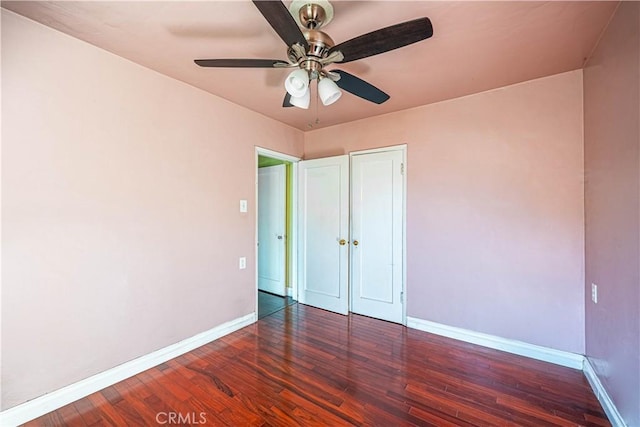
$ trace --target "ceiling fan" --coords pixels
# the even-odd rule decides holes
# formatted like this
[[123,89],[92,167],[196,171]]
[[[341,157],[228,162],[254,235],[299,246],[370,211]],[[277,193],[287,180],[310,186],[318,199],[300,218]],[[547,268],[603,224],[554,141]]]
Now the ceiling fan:
[[270,59],[196,59],[195,64],[204,67],[260,68],[296,68],[285,80],[286,93],[282,107],[292,107],[308,108],[310,100],[310,81],[317,80],[318,95],[324,105],[330,105],[342,95],[341,89],[373,103],[380,104],[388,100],[389,95],[367,82],[345,71],[336,69],[326,70],[325,66],[335,63],[345,63],[368,57],[409,45],[433,36],[433,29],[429,18],[424,17],[376,30],[335,45],[330,36],[319,30],[333,19],[333,6],[326,0],[293,0],[289,9],[279,0],[252,0],[256,7],[288,47],[287,54],[288,60]]

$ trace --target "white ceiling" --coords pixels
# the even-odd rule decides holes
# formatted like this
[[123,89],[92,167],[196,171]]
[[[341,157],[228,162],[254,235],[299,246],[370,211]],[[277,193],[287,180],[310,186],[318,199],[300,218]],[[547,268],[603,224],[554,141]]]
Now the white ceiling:
[[283,82],[290,69],[238,69],[202,68],[195,65],[192,59],[217,58],[249,58],[286,59],[286,46],[249,0],[232,1],[105,1],[53,2],[1,1],[3,7],[112,52],[118,55],[302,130],[323,127],[387,113],[482,91],[553,74],[581,68],[608,22],[619,2],[552,1],[548,2],[503,1],[499,2],[469,1],[333,1],[335,19],[323,29],[338,43],[377,29],[423,16],[431,18],[435,30],[432,38],[397,50],[345,64],[335,64],[329,67],[343,69],[371,83],[391,95],[391,99],[382,105],[376,105],[346,93],[335,104],[325,107],[313,98],[309,110],[280,107],[285,93]]

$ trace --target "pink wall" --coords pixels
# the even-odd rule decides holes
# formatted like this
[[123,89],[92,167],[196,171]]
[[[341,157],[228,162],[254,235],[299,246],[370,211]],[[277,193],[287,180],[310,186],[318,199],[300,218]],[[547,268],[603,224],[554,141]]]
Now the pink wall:
[[592,283],[597,283],[599,292],[598,304],[593,304],[589,293],[585,294],[586,314],[586,353],[617,408],[630,426],[640,426],[640,163],[640,4],[636,2],[622,2],[584,71],[586,243],[586,287],[589,291]]
[[[408,315],[424,319],[577,353],[585,352],[585,305],[587,299],[587,350],[617,402],[631,420],[637,419],[638,379],[625,370],[639,370],[638,211],[640,204],[638,142],[638,4],[624,5],[617,15],[585,73],[587,200],[587,282],[596,281],[601,285],[600,303],[592,307],[584,288],[584,240],[582,71],[575,71],[431,105],[302,134],[296,130],[8,12],[2,10],[2,206],[2,405],[5,409],[254,311],[255,305],[254,258],[255,208],[251,202],[248,215],[238,213],[238,199],[255,200],[254,144],[300,157],[314,158],[403,143],[408,143]],[[635,19],[635,55],[626,55],[624,38]],[[608,117],[606,103],[629,105]],[[237,257],[248,256],[248,269],[237,270]],[[621,86],[609,86],[623,77]]]
[[[2,9],[2,269],[2,409],[10,407],[255,311],[255,169],[254,144],[294,155],[302,155],[303,133]],[[247,215],[237,212],[240,198],[251,201]],[[248,257],[248,268],[241,271],[237,268],[239,255]]]
[[382,116],[305,133],[305,158],[314,158],[370,148],[406,143],[408,147],[407,231],[407,281],[408,315],[445,324],[576,353],[584,353],[583,174],[582,71],[573,71],[496,90]]

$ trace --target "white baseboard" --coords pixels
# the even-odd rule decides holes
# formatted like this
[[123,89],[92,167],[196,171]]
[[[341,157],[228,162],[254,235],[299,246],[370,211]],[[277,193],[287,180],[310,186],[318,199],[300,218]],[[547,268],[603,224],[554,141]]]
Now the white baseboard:
[[499,350],[567,367],[582,370],[584,355],[549,348],[487,334],[441,324],[434,322],[411,317],[407,317],[407,327],[416,329],[435,334]]
[[253,323],[258,319],[255,312],[224,323],[218,326],[189,338],[117,366],[108,370],[64,387],[19,405],[0,412],[0,425],[5,427],[23,424],[27,422],[100,390],[174,358],[231,333]]
[[613,427],[626,427],[626,424],[618,410],[597,375],[588,358],[584,357],[583,371],[597,398],[604,410]]
[[613,427],[628,427],[595,372],[589,360],[583,355],[557,350],[491,335],[454,327],[416,318],[407,317],[407,327],[416,329],[462,341],[479,345],[567,367],[582,370]]

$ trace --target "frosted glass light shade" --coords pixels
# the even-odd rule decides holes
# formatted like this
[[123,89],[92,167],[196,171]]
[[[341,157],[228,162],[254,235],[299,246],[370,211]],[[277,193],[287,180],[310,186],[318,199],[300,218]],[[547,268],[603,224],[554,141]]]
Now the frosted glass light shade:
[[337,85],[331,79],[327,78],[322,78],[318,83],[318,93],[323,104],[323,105],[327,106],[335,102],[341,97],[342,93]]
[[307,87],[307,89],[303,96],[298,97],[292,96],[290,98],[290,102],[293,106],[304,109],[308,109],[310,102],[310,91]]
[[285,88],[289,94],[293,97],[300,97],[304,96],[305,92],[308,92],[309,82],[309,75],[307,71],[302,69],[297,69],[290,73],[287,77],[285,81]]

